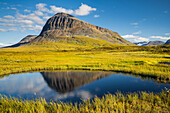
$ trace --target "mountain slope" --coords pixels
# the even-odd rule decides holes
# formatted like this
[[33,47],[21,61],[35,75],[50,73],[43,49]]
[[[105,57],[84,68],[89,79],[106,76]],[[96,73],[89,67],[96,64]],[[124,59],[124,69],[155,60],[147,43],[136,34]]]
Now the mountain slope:
[[170,39],[166,41],[165,44],[165,45],[170,44]]
[[114,44],[129,45],[135,45],[130,42],[124,39],[117,33],[110,30],[93,25],[83,21],[76,18],[71,15],[64,13],[58,13],[52,17],[48,20],[43,28],[43,29],[38,37],[37,37],[33,40],[30,42],[42,42],[46,41],[57,42],[63,39],[59,38],[60,37],[67,37],[82,36],[91,37],[89,38],[105,40],[106,41]]
[[13,45],[5,47],[5,48],[12,47],[18,47],[26,44],[29,43],[37,37],[37,35],[28,35],[25,37],[19,42]]

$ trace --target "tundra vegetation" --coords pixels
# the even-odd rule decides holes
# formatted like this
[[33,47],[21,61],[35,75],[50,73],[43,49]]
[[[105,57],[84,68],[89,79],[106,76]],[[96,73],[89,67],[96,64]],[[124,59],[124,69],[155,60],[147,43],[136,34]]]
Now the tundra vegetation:
[[[58,37],[61,39],[56,42],[52,42],[30,43],[24,46],[13,48],[0,48],[0,78],[8,74],[34,71],[53,70],[91,70],[111,71],[131,73],[133,74],[155,78],[159,82],[170,83],[170,68],[169,64],[170,60],[170,45],[150,46],[126,46],[113,44],[106,41],[85,37],[76,36],[74,37]],[[86,101],[77,106],[72,104],[64,103],[59,104],[52,102],[47,104],[44,99],[33,101],[26,101],[18,99],[9,98],[1,96],[0,103],[0,111],[5,112],[16,112],[20,111],[25,112],[61,112],[59,111],[68,112],[105,112],[109,111],[122,112],[138,112],[142,111],[147,112],[169,112],[170,104],[170,92],[163,92],[159,94],[155,94],[151,93],[142,92],[139,94],[131,94],[124,95],[118,92],[117,95],[113,95],[109,94],[100,99],[96,97],[93,102]]]
[[1,95],[0,104],[0,111],[3,113],[3,112],[12,113],[20,112],[25,113],[35,113],[33,112],[40,113],[86,113],[90,112],[93,113],[97,113],[118,112],[122,113],[123,112],[131,113],[144,112],[158,112],[169,113],[170,109],[170,93],[166,91],[158,94],[149,93],[143,92],[138,93],[140,94],[134,93],[132,93],[124,95],[122,93],[118,93],[114,95],[110,94],[104,95],[101,99],[97,97],[95,97],[92,101],[88,100],[87,100],[82,103],[73,105],[72,103],[58,103],[52,102],[48,103],[44,100],[46,99],[32,100],[28,101],[14,98],[10,98],[2,96]]

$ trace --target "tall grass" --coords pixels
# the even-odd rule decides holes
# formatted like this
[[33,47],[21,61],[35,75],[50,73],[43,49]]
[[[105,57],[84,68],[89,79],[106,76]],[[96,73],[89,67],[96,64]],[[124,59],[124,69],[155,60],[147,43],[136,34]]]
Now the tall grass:
[[9,98],[2,96],[1,95],[0,102],[0,110],[1,112],[16,113],[22,112],[23,113],[89,113],[87,112],[96,113],[117,112],[123,113],[124,112],[130,113],[147,112],[160,112],[169,113],[170,109],[170,93],[168,92],[162,92],[158,94],[149,93],[143,92],[140,93],[131,93],[124,95],[122,93],[118,93],[114,95],[110,94],[104,96],[100,99],[101,98],[95,97],[93,101],[87,100],[86,100],[82,103],[73,105],[72,103],[57,103],[53,102],[47,103],[44,98],[43,100],[42,98],[38,100],[34,101],[35,100],[24,100],[13,98]]

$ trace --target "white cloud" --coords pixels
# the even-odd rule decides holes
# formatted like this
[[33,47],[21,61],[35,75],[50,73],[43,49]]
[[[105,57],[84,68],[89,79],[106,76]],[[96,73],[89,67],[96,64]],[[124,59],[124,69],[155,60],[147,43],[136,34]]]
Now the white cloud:
[[[66,9],[62,7],[58,7],[53,5],[49,6],[50,7],[48,10],[47,5],[47,4],[41,3],[37,4],[36,5],[36,10],[33,11],[26,9],[23,11],[28,13],[26,14],[19,13],[19,11],[16,12],[15,16],[9,15],[7,15],[2,18],[0,18],[0,26],[3,27],[9,27],[8,30],[4,29],[0,29],[1,32],[15,31],[15,29],[10,29],[11,26],[19,27],[17,28],[22,31],[27,30],[33,30],[37,31],[42,29],[42,25],[44,25],[47,19],[49,19],[52,15],[60,12],[64,12],[69,14],[78,15],[82,16],[90,14],[91,11],[96,11],[96,8],[93,8],[87,5],[82,3],[80,7],[78,9],[74,10],[70,9]],[[11,9],[18,10],[13,6],[13,7],[11,6],[6,8],[4,9]],[[99,15],[95,15],[94,17],[99,17]]]
[[19,20],[16,22],[27,24],[32,24],[35,23],[30,20]]
[[46,12],[50,12],[49,9],[48,9],[44,6],[47,6],[47,4],[41,3],[37,4],[36,3],[36,7],[39,11]]
[[139,36],[129,35],[124,35],[121,37],[126,38],[139,38]]
[[12,28],[7,31],[17,31],[17,28]]
[[0,46],[6,46],[6,44],[0,43]]
[[141,34],[143,32],[140,31],[138,31],[133,33],[131,34]]
[[74,11],[70,9],[66,9],[61,7],[51,6],[50,5],[51,11],[51,13],[55,13],[62,12],[70,14],[72,14]]
[[157,36],[151,36],[148,38],[152,38],[159,39],[166,40],[170,39],[170,37]]
[[15,21],[12,19],[8,19],[0,18],[0,22],[7,23],[11,23]]
[[98,15],[94,15],[95,18],[98,18],[100,16]]
[[40,11],[34,11],[35,14],[39,16],[43,16],[43,13]]
[[31,10],[25,9],[24,12],[29,12],[27,13],[31,12]]
[[14,26],[14,24],[8,23],[0,23],[0,27],[1,26],[5,27],[3,26],[8,27]]
[[170,36],[170,33],[165,33],[165,35]]
[[96,11],[96,8],[93,8],[87,5],[82,3],[80,7],[78,8],[80,9],[75,10],[75,15],[83,16],[86,15],[90,14],[91,11]]
[[141,42],[145,41],[148,42],[150,40],[147,38],[140,37],[135,39],[132,41],[137,42]]
[[46,20],[50,18],[50,16],[43,16],[43,19],[47,19]]
[[0,32],[6,32],[13,31],[17,31],[17,29],[16,28],[12,28],[7,30],[5,29],[0,29]]
[[136,22],[134,23],[129,23],[132,25],[136,26],[140,23]]
[[10,15],[6,15],[5,17],[4,15],[4,18],[9,19],[14,19],[14,17]]
[[149,39],[147,38],[142,37],[138,36],[130,35],[123,35],[125,36],[121,36],[126,39],[131,39],[132,42],[136,42],[149,41]]
[[42,26],[37,25],[33,26],[35,27],[29,28],[29,30],[33,30],[37,32],[41,30],[42,30]]
[[0,28],[0,32],[7,32],[9,30],[1,29]]
[[[33,21],[38,24],[42,24],[42,25],[46,22],[42,21],[44,20],[42,19],[38,16],[33,13],[32,13],[28,15],[23,15],[18,13],[17,16],[18,19],[22,20],[26,19],[32,21]],[[30,24],[31,24],[31,23],[30,22]]]

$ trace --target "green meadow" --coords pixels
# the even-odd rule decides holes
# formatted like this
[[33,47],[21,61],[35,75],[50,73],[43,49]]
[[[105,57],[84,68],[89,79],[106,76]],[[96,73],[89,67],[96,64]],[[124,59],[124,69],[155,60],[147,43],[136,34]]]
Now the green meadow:
[[137,74],[143,76],[153,77],[159,81],[166,82],[170,82],[170,68],[167,62],[170,62],[170,45],[158,46],[147,46],[143,47],[137,46],[126,46],[116,45],[106,42],[100,42],[102,41],[97,42],[92,46],[94,44],[93,40],[85,41],[89,41],[81,45],[78,45],[83,42],[76,42],[68,43],[68,39],[60,42],[55,43],[49,42],[44,42],[36,44],[32,44],[16,48],[0,48],[0,75],[5,75],[13,73],[17,73],[33,71],[48,70],[94,70],[111,71],[124,72],[128,73]]
[[[14,73],[30,72],[34,71],[53,70],[87,70],[94,71],[98,70],[103,71],[109,71],[129,73],[143,77],[149,77],[153,78],[159,82],[170,83],[170,67],[168,63],[170,62],[170,45],[154,46],[124,46],[110,43],[103,40],[93,39],[85,37],[74,37],[74,39],[67,39],[70,37],[62,37],[55,43],[51,42],[31,43],[27,45],[15,48],[0,48],[0,77],[2,77]],[[47,103],[44,99],[33,101],[26,101],[18,99],[9,98],[2,96],[0,98],[0,111],[5,112],[31,112],[29,113],[37,112],[41,113],[50,112],[82,112],[80,113],[89,112],[130,112],[128,113],[137,112],[170,112],[170,92],[164,91],[163,93],[157,94],[142,92],[140,94],[132,93],[125,95],[118,93],[114,95],[109,94],[100,99],[96,97],[93,102],[86,101],[77,106],[67,103],[62,103],[58,104],[53,102]]]

